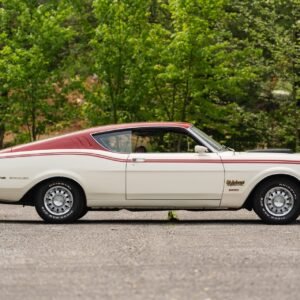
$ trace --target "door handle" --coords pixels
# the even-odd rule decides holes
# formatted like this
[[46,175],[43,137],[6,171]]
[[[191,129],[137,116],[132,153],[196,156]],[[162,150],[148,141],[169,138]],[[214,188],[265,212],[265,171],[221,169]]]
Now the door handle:
[[132,162],[143,162],[146,160],[143,158],[132,158]]

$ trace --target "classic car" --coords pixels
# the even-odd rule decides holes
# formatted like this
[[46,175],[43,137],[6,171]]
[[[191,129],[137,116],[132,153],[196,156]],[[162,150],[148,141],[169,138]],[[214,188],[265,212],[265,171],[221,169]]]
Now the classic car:
[[244,208],[254,211],[265,223],[278,224],[286,224],[295,221],[300,213],[300,154],[281,153],[237,152],[220,144],[191,124],[178,122],[151,122],[111,125],[98,127],[6,149],[0,151],[0,199],[2,203],[18,204],[35,206],[37,212],[46,222],[59,223],[72,222],[82,217],[90,210],[117,210],[121,209],[134,210],[236,210]]

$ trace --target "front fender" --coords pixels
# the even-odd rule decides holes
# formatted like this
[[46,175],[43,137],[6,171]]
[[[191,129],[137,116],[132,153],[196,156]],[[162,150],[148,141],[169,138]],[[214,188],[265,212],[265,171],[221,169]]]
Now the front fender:
[[[292,177],[296,179],[300,182],[300,168],[298,165],[294,167],[284,166],[280,166],[264,168],[260,167],[260,169],[251,167],[251,170],[241,171],[243,170],[228,170],[225,173],[225,182],[224,191],[221,203],[221,208],[241,208],[245,203],[248,197],[258,184],[269,177],[279,175],[288,176]],[[245,182],[243,186],[239,186],[233,187],[226,184],[227,180],[233,180],[237,179]]]

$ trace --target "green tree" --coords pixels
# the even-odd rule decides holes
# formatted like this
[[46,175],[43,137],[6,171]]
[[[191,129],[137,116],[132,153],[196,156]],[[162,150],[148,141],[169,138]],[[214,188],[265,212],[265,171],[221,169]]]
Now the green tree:
[[68,51],[68,42],[72,39],[73,33],[71,27],[65,24],[72,14],[72,8],[67,1],[55,1],[1,0],[1,4],[0,67],[0,77],[2,89],[2,95],[3,101],[7,101],[9,96],[11,100],[10,110],[11,118],[7,121],[15,129],[25,126],[29,135],[31,140],[36,140],[39,134],[45,133],[46,127],[56,122],[59,109],[63,114],[64,110],[59,103],[55,84],[58,80],[58,71]]
[[[0,147],[6,130],[21,131],[17,139],[37,139],[39,135],[71,123],[73,119],[84,126],[109,123],[152,120],[189,121],[195,123],[221,141],[240,149],[257,147],[289,147],[299,150],[299,4],[299,0],[271,0],[267,1],[253,0],[121,0],[60,0],[0,0]],[[71,104],[74,95],[81,95],[81,106]]]
[[268,147],[289,147],[293,149],[297,148],[299,137],[299,109],[297,97],[299,89],[297,63],[299,60],[299,42],[297,41],[298,23],[300,19],[300,4],[299,0],[274,0],[266,1],[252,0],[236,1],[228,1],[227,12],[231,17],[231,21],[229,27],[231,31],[240,44],[246,44],[261,51],[262,55],[255,63],[259,66],[259,76],[248,86],[243,87],[247,93],[245,99],[239,99],[238,103],[244,107],[246,111],[259,114],[259,118],[254,125],[255,131],[263,133],[257,137]]
[[[249,124],[249,114],[242,109],[237,103],[237,99],[245,97],[246,92],[244,88],[258,76],[259,70],[255,63],[262,53],[247,45],[240,46],[237,39],[233,35],[227,26],[230,16],[224,15],[225,1],[175,1],[155,1],[155,10],[151,8],[151,22],[148,26],[147,43],[143,68],[149,73],[147,84],[150,105],[149,110],[155,111],[152,116],[156,119],[169,120],[192,121],[224,142],[231,141],[235,138],[232,133],[246,120]],[[248,138],[253,136],[253,131],[249,130]]]

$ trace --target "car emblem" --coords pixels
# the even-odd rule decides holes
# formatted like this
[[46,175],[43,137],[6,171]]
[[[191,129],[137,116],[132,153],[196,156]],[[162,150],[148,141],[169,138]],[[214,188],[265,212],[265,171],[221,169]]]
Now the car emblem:
[[243,186],[245,183],[245,181],[233,180],[227,180],[226,182],[227,186]]

